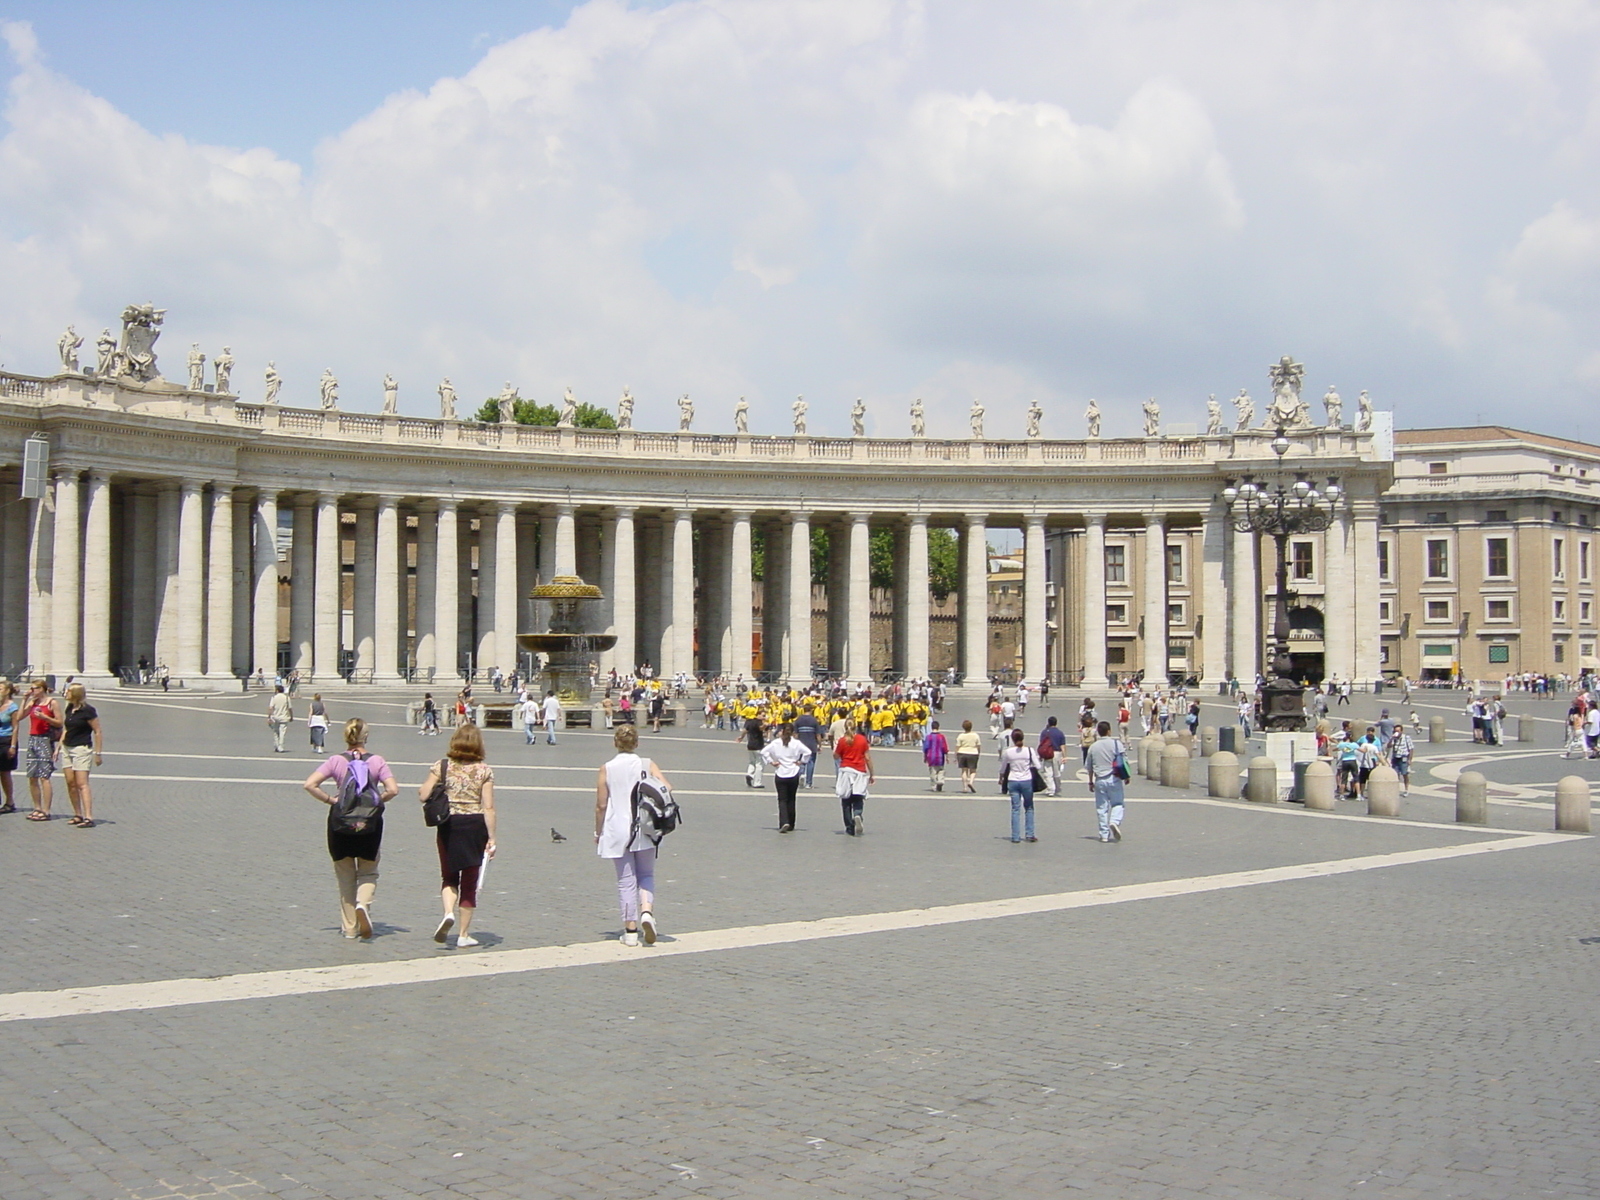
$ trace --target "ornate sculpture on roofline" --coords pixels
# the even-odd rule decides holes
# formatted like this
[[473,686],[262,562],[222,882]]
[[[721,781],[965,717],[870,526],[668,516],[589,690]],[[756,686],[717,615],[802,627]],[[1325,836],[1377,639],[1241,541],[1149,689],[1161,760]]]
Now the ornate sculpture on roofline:
[[807,436],[807,425],[808,403],[804,401],[803,396],[798,396],[792,406],[794,436],[799,437]]
[[1030,403],[1027,413],[1027,423],[1026,432],[1028,438],[1035,439],[1041,437],[1042,408],[1035,398]]
[[969,413],[969,425],[971,438],[981,440],[984,436],[984,423],[985,409],[981,402],[978,398],[974,398]]
[[1100,438],[1102,417],[1101,411],[1096,400],[1091,397],[1084,414],[1087,426],[1087,438],[1096,439]]
[[1213,437],[1222,435],[1223,431],[1222,425],[1223,421],[1221,405],[1216,399],[1215,394],[1210,394],[1206,403],[1207,421],[1206,436]]
[[275,362],[269,361],[264,373],[265,391],[263,402],[267,404],[276,404],[282,381],[281,374],[275,369]]
[[80,370],[78,352],[84,341],[81,335],[76,334],[74,326],[69,324],[58,341],[58,351],[63,369],[66,373],[79,374]]
[[190,391],[199,391],[203,390],[206,355],[200,351],[199,343],[193,343],[187,357],[186,363],[188,371],[188,385]]
[[1357,432],[1368,432],[1372,429],[1373,411],[1371,400],[1367,391],[1363,389],[1358,398],[1358,410],[1356,428]]
[[515,423],[515,404],[520,397],[517,389],[513,387],[510,381],[506,381],[501,392],[497,398],[498,414],[499,423]]
[[1330,429],[1339,429],[1342,425],[1342,400],[1336,390],[1336,386],[1331,384],[1323,398],[1326,416],[1326,427]]
[[858,397],[851,411],[852,437],[864,437],[864,421],[866,410],[863,400]]
[[436,390],[439,396],[441,409],[441,418],[447,420],[457,420],[456,407],[456,392],[450,379],[446,376]]
[[1302,427],[1308,424],[1306,407],[1301,400],[1301,389],[1304,377],[1304,367],[1286,355],[1268,369],[1274,397],[1267,410],[1262,428],[1283,427],[1287,428]]
[[1253,400],[1249,395],[1246,389],[1241,388],[1238,395],[1234,398],[1232,402],[1236,409],[1237,416],[1235,428],[1235,433],[1247,431],[1254,421],[1255,409]]
[[734,412],[735,433],[739,435],[749,435],[749,423],[748,419],[749,405],[742,395],[738,400]]
[[924,407],[920,398],[915,398],[910,408],[911,428],[911,434],[913,438],[922,438],[926,436],[925,415]]
[[338,381],[332,372],[330,368],[326,368],[319,380],[319,394],[321,406],[324,410],[332,410],[337,408],[338,398]]
[[679,432],[688,432],[691,428],[694,412],[694,407],[691,399],[688,394],[683,394],[677,401],[679,412]]
[[384,398],[382,412],[389,415],[395,415],[398,411],[398,402],[397,398],[398,386],[397,382],[387,371],[383,380],[383,388]]
[[96,375],[103,377],[111,376],[116,355],[117,343],[109,328],[104,328],[96,341],[97,360],[96,369]]
[[1148,438],[1158,437],[1160,433],[1160,406],[1153,397],[1143,403],[1142,407],[1144,436]]
[[150,382],[160,379],[154,345],[158,339],[166,310],[158,310],[151,304],[126,306],[121,316],[123,327],[120,342],[111,364],[111,374],[120,377],[127,377],[139,382]]
[[213,361],[213,366],[215,374],[215,391],[219,394],[231,394],[231,372],[235,363],[230,347],[225,345]]
[[631,430],[633,426],[634,400],[629,389],[625,387],[618,403],[616,417],[618,430]]
[[558,421],[558,427],[569,428],[575,427],[577,402],[570,386],[565,388],[562,406]]

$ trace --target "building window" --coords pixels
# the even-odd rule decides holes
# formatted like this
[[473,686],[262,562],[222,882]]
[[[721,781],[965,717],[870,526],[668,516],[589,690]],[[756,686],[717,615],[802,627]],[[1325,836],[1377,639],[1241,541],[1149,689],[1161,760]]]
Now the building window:
[[1392,623],[1392,601],[1382,600],[1379,603],[1380,623]]
[[1449,621],[1451,617],[1451,602],[1447,600],[1427,600],[1426,605],[1426,620],[1431,621]]
[[1449,577],[1449,541],[1444,539],[1431,539],[1426,542],[1427,574],[1430,579],[1445,579]]
[[1183,627],[1186,623],[1186,606],[1182,603],[1170,603],[1168,609],[1169,627]]
[[1378,545],[1378,557],[1379,577],[1383,580],[1389,580],[1391,571],[1390,546],[1389,541],[1380,541]]
[[1553,620],[1558,623],[1565,623],[1567,618],[1566,600],[1562,599],[1555,599],[1553,602]]
[[1179,545],[1167,545],[1166,550],[1166,576],[1168,584],[1181,584],[1183,580],[1183,547]]
[[1122,666],[1126,664],[1126,648],[1121,646],[1112,646],[1107,648],[1107,662],[1108,666]]
[[1579,555],[1579,581],[1588,581],[1590,577],[1590,541],[1584,540],[1578,543]]
[[1384,666],[1390,665],[1391,657],[1391,648],[1387,645],[1380,646],[1380,664]]
[[1486,512],[1485,520],[1489,523],[1505,523],[1509,521],[1509,510],[1503,509],[1491,509]]
[[1552,510],[1551,519],[1553,523],[1564,523],[1564,514],[1563,510]]
[[1553,645],[1553,661],[1556,663],[1564,663],[1565,643],[1557,641]]
[[1588,624],[1592,623],[1592,601],[1584,600],[1579,602],[1580,618],[1580,623],[1584,624]]
[[1443,524],[1448,523],[1449,517],[1448,512],[1440,511],[1430,511],[1425,514],[1425,523],[1434,524]]
[[1564,539],[1557,538],[1552,540],[1552,552],[1553,574],[1556,579],[1564,578]]
[[1510,646],[1503,644],[1493,644],[1488,647],[1488,663],[1493,664],[1510,664]]
[[1119,545],[1108,545],[1105,549],[1105,577],[1107,583],[1126,583],[1126,547]]
[[1493,621],[1510,620],[1510,600],[1490,600],[1486,601],[1487,619]]
[[1116,624],[1123,625],[1127,624],[1127,604],[1107,604],[1106,609],[1106,619],[1108,624]]
[[1509,564],[1509,538],[1497,538],[1486,539],[1487,576],[1505,578],[1510,575]]
[[1441,657],[1446,658],[1453,657],[1454,651],[1453,646],[1446,644],[1424,644],[1422,648],[1422,655],[1427,658],[1436,658]]
[[1430,462],[1428,465],[1428,473],[1431,475],[1443,475],[1448,473],[1448,463],[1444,462]]
[[1592,658],[1595,653],[1595,643],[1580,643],[1580,656],[1587,658]]
[[1292,546],[1292,576],[1298,580],[1311,580],[1314,575],[1313,545],[1309,542],[1294,542]]

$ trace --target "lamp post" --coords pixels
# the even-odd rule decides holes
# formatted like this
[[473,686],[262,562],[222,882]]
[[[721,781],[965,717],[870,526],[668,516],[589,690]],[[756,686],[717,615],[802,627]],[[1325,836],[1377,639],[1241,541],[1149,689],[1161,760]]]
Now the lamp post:
[[1230,479],[1221,493],[1234,528],[1239,532],[1270,535],[1274,540],[1276,597],[1274,606],[1272,675],[1262,692],[1262,728],[1269,730],[1303,730],[1305,714],[1302,686],[1291,677],[1292,666],[1289,655],[1288,578],[1288,541],[1291,536],[1324,531],[1332,524],[1343,493],[1337,478],[1329,477],[1321,490],[1302,472],[1289,484],[1282,463],[1291,443],[1280,425],[1270,446],[1278,458],[1275,481],[1259,482],[1250,475],[1237,482]]

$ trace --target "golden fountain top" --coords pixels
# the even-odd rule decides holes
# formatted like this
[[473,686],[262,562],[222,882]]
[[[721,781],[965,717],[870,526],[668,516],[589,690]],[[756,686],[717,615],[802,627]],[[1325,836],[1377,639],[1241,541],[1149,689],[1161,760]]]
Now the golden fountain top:
[[603,598],[603,591],[597,586],[586,583],[578,576],[557,575],[548,583],[534,587],[529,594],[530,598],[536,600],[590,600]]

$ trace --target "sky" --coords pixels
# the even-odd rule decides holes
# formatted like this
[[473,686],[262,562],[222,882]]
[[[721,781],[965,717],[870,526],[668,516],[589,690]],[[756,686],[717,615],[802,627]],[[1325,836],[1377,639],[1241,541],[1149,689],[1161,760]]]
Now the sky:
[[283,403],[315,405],[321,371],[335,372],[344,409],[377,410],[385,372],[399,380],[401,411],[432,416],[447,375],[467,407],[511,382],[526,397],[613,405],[625,386],[637,399],[637,426],[675,429],[678,395],[692,396],[696,429],[729,432],[742,395],[755,433],[788,433],[792,400],[806,396],[812,434],[847,434],[853,400],[866,403],[868,433],[904,437],[912,400],[924,400],[931,436],[963,436],[976,398],[991,436],[1020,436],[1029,403],[1042,405],[1046,434],[1081,437],[1087,399],[1098,399],[1108,435],[1135,432],[1142,400],[1156,398],[1168,423],[1203,423],[1205,401],[1247,389],[1264,411],[1268,365],[1287,353],[1304,363],[1310,398],[1336,385],[1349,414],[1362,388],[1403,427],[1486,421],[1600,440],[1600,186],[1600,5],[1563,1],[1110,3],[1105,0],[683,0],[677,3],[438,2],[110,3],[0,0],[0,365],[27,374],[57,369],[56,340],[69,321],[91,344],[129,302],[166,308],[161,367],[179,379],[189,344],[233,353],[235,391],[257,399],[268,360],[283,374]]

